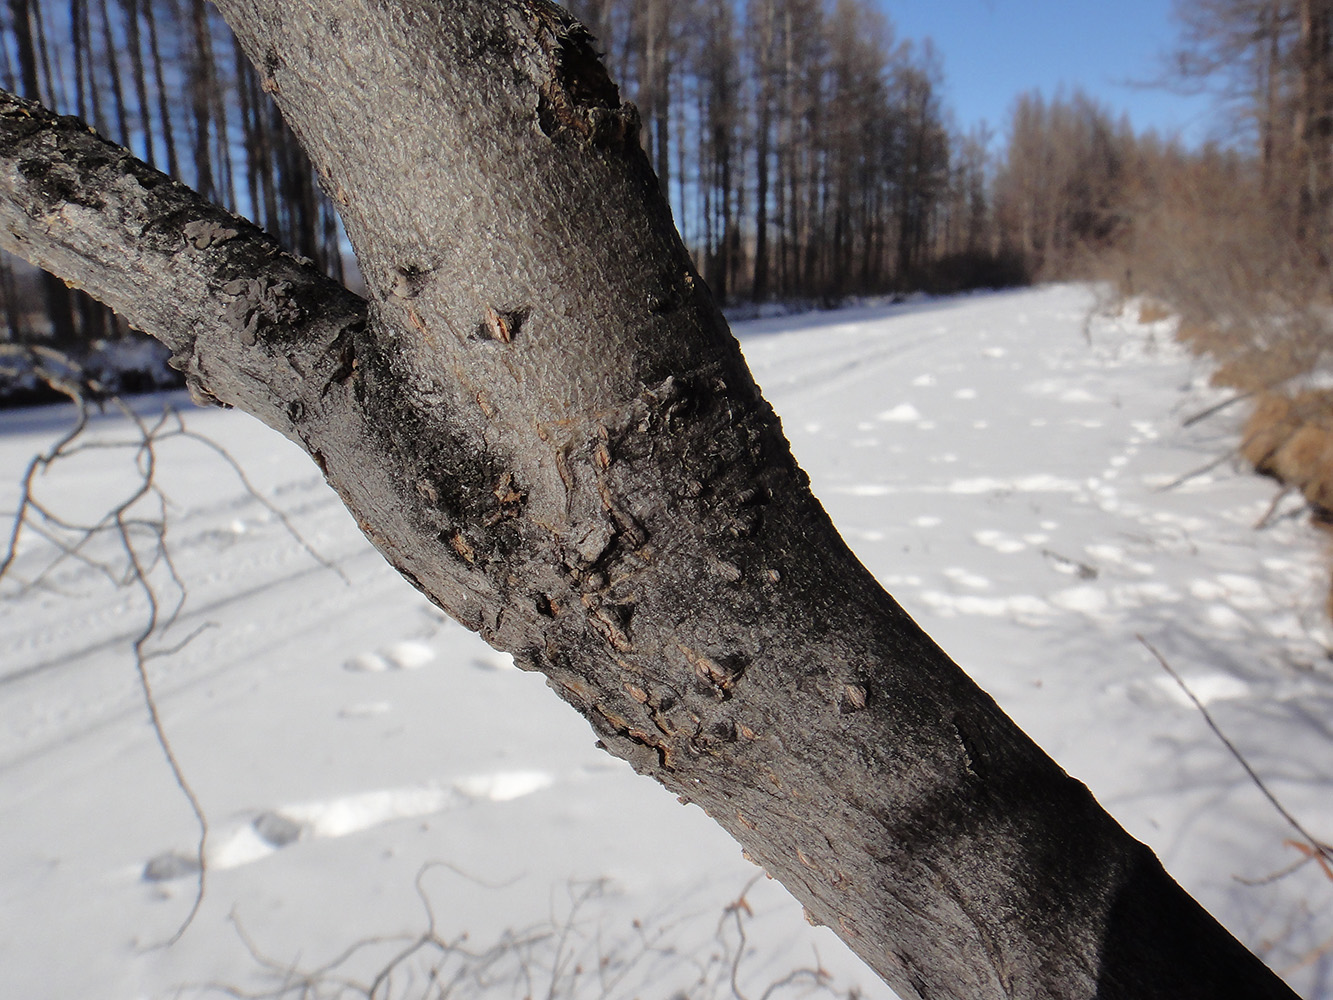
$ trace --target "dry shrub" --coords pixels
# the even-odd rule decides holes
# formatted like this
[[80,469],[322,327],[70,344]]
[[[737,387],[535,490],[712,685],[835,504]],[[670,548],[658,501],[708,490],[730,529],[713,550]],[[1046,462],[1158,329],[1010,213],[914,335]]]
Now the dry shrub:
[[1244,428],[1240,452],[1243,458],[1259,472],[1276,476],[1273,464],[1274,455],[1301,426],[1301,420],[1296,414],[1292,400],[1279,393],[1264,393],[1259,398]]
[[425,914],[424,926],[416,933],[359,939],[322,964],[307,964],[301,955],[291,959],[267,955],[246,932],[234,911],[231,920],[254,963],[255,988],[222,982],[182,986],[176,996],[221,996],[244,1000],[496,1000],[509,996],[566,1000],[650,995],[695,1000],[744,1000],[738,980],[760,978],[750,995],[766,1000],[813,998],[860,1000],[859,988],[839,989],[818,960],[795,966],[776,978],[740,971],[756,953],[748,931],[755,914],[746,896],[762,875],[755,876],[720,913],[711,943],[691,931],[688,915],[634,921],[623,933],[604,923],[599,908],[610,900],[608,880],[569,883],[567,901],[552,896],[550,920],[521,930],[505,930],[490,946],[474,943],[466,932],[450,937],[439,932],[434,904],[422,881],[432,870],[445,869],[472,880],[452,866],[437,862],[422,867],[415,883]]
[[1250,392],[1268,390],[1319,365],[1329,338],[1329,270],[1297,235],[1288,210],[1263,188],[1257,164],[1225,152],[1207,151],[1191,156],[1166,148],[1145,152],[1143,179],[1126,209],[1132,218],[1131,237],[1123,242],[1119,263],[1135,293],[1169,305],[1181,315],[1179,337],[1192,349],[1217,361],[1215,382]]
[[1313,423],[1306,423],[1301,426],[1277,449],[1272,458],[1273,473],[1281,480],[1304,491],[1316,483],[1327,452],[1329,435],[1327,431]]
[[1266,343],[1249,343],[1224,352],[1210,351],[1220,362],[1210,380],[1214,385],[1234,387],[1246,392],[1259,392],[1277,387],[1314,369],[1319,363],[1322,351],[1315,338],[1289,332]]
[[1173,310],[1163,303],[1153,299],[1146,299],[1140,304],[1139,313],[1139,322],[1146,325],[1155,323],[1172,318],[1175,314]]
[[1333,439],[1333,392],[1310,390],[1289,397],[1277,391],[1260,395],[1245,427],[1240,453],[1258,471],[1300,489],[1319,517],[1333,516]]
[[1177,330],[1177,339],[1197,354],[1213,353],[1232,349],[1235,345],[1232,338],[1214,322],[1201,322],[1194,319],[1184,318],[1179,324]]

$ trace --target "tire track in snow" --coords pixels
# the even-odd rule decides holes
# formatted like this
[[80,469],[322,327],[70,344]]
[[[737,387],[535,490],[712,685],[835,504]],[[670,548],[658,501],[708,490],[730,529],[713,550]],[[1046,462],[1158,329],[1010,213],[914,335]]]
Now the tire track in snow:
[[[130,717],[143,714],[142,694],[129,659],[129,650],[141,627],[137,620],[133,629],[121,630],[103,639],[1,676],[0,687],[6,697],[0,704],[0,773],[37,758],[58,743],[90,737]],[[291,618],[293,602],[279,595],[330,573],[324,566],[305,567],[238,592],[223,590],[218,598],[189,605],[176,624],[180,636],[188,635],[214,617],[246,606],[268,611],[251,619],[250,644],[240,643],[234,629],[227,637],[225,654],[199,659],[188,645],[181,656],[156,660],[151,666],[158,703],[230,669],[238,660],[261,659],[266,646],[326,628],[330,602],[300,602],[306,609],[304,620]],[[337,581],[334,603],[364,602],[378,588],[398,586],[397,575],[375,576],[382,558],[368,546],[337,563],[348,575],[359,579],[355,593]],[[22,718],[12,713],[27,704],[22,692],[28,684],[48,692],[52,675],[60,675],[63,691],[76,686],[82,693],[77,700],[64,700],[47,716]],[[125,669],[109,676],[105,671],[105,655],[125,657]],[[10,743],[23,752],[13,753]]]

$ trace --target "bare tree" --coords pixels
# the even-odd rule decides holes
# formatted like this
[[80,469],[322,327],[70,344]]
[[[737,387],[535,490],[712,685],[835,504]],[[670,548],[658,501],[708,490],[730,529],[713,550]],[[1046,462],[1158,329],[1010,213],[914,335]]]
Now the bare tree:
[[546,0],[223,0],[220,6],[339,203],[369,289],[363,301],[278,248],[272,240],[72,123],[13,97],[0,101],[0,242],[89,289],[168,344],[199,395],[250,411],[304,446],[383,554],[436,604],[535,671],[589,720],[607,749],[707,811],[906,998],[1288,998],[1294,995],[1168,878],[1151,852],[1128,836],[926,637],[851,554],[817,502],[677,234],[638,137],[637,119],[602,69],[585,30]]
[[1182,28],[1182,41],[1173,58],[1174,79],[1188,85],[1215,88],[1239,120],[1252,128],[1263,166],[1264,191],[1273,209],[1324,265],[1333,257],[1333,84],[1333,5],[1326,0],[1176,0],[1173,11]]
[[995,182],[994,193],[1001,240],[1026,258],[1034,272],[1052,276],[1068,274],[1081,256],[1099,253],[1114,245],[1126,223],[1128,163],[1134,159],[1138,141],[1126,121],[1116,122],[1106,109],[1077,90],[1070,96],[1048,101],[1035,92],[1020,96],[1011,116],[1009,141]]

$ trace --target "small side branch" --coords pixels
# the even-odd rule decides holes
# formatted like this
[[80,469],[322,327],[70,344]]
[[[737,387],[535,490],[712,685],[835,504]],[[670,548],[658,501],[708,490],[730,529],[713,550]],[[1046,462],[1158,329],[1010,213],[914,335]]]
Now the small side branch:
[[1154,490],[1154,492],[1161,493],[1168,492],[1179,487],[1193,479],[1206,474],[1225,463],[1234,459],[1239,451],[1234,449],[1227,452],[1202,466],[1196,468],[1178,477],[1172,481]]
[[198,397],[240,407],[285,431],[293,421],[286,407],[303,396],[316,398],[341,364],[337,342],[367,323],[367,303],[306,261],[287,253],[271,236],[133,157],[127,150],[96,135],[84,123],[0,90],[0,247],[50,272],[115,309],[132,326],[165,343]]
[[1250,391],[1237,394],[1192,415],[1183,421],[1182,427],[1188,428],[1213,416],[1229,408],[1235,404],[1251,398],[1257,393]]

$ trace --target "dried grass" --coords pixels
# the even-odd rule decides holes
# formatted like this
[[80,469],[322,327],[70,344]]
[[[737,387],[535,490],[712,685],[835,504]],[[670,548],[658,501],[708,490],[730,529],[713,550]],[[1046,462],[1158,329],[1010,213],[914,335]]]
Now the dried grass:
[[1129,293],[1144,297],[1141,321],[1156,321],[1162,303],[1179,313],[1178,340],[1213,364],[1212,384],[1237,389],[1236,398],[1254,397],[1238,452],[1255,469],[1301,491],[1317,524],[1333,529],[1333,391],[1303,391],[1300,384],[1314,373],[1333,372],[1333,272],[1299,237],[1280,193],[1265,189],[1254,162],[1216,151],[1185,158],[1164,149],[1155,164],[1155,179],[1138,189],[1130,237],[1104,265],[1123,277]]
[[1261,395],[1244,427],[1240,453],[1245,460],[1258,471],[1265,474],[1276,475],[1272,460],[1277,452],[1300,427],[1302,422],[1296,413],[1293,401],[1283,394],[1270,392]]
[[1259,398],[1245,426],[1240,454],[1258,471],[1301,490],[1318,518],[1333,520],[1333,391],[1307,391],[1290,396],[1277,392],[1264,393]]
[[1146,325],[1163,321],[1171,318],[1175,315],[1175,311],[1165,304],[1154,299],[1145,299],[1141,304],[1139,310],[1139,322]]

